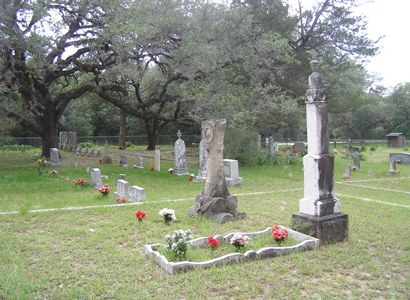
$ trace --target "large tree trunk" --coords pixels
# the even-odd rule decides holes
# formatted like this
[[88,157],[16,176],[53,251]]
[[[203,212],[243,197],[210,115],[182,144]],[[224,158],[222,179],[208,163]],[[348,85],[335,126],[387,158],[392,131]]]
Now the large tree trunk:
[[122,150],[126,148],[126,117],[127,115],[125,111],[121,109],[120,114],[120,119],[119,142],[119,149]]
[[144,120],[146,128],[148,143],[147,150],[155,150],[155,146],[157,145],[160,132],[161,130],[159,125],[158,127],[158,122],[155,120]]
[[37,133],[41,136],[42,148],[42,156],[48,158],[50,157],[50,148],[58,148],[58,122],[59,118],[56,113],[52,110],[48,110],[47,113],[42,116],[38,121],[38,128],[40,132]]

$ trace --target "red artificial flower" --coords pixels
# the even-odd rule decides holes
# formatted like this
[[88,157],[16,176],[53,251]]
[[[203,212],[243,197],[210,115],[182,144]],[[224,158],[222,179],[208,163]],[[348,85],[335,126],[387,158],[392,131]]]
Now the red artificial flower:
[[88,154],[85,156],[90,157],[91,157],[91,154]]
[[193,176],[189,176],[188,179],[189,181],[193,181]]
[[208,237],[207,242],[211,249],[213,250],[217,250],[219,247],[219,242],[218,240],[213,238],[214,237]]
[[103,185],[99,190],[99,192],[105,196],[107,196],[109,192],[109,185],[107,184]]
[[76,185],[85,186],[86,184],[86,183],[85,179],[81,178],[78,178],[75,183]]
[[136,219],[138,219],[139,222],[143,222],[141,221],[146,218],[146,213],[142,211],[138,210],[140,211],[137,211],[135,215]]
[[275,241],[279,243],[285,240],[288,236],[288,231],[286,230],[282,230],[279,228],[280,227],[276,225],[272,227],[272,236]]
[[100,164],[103,164],[103,160],[101,158],[99,161]]
[[151,166],[150,171],[155,171],[155,169],[156,168],[152,167]]

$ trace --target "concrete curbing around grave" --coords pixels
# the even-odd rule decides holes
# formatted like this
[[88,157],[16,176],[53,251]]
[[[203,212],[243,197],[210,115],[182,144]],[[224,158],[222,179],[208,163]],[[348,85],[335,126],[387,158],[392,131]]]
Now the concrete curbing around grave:
[[[286,255],[295,252],[317,249],[320,244],[320,240],[315,238],[287,228],[283,226],[278,226],[282,229],[286,229],[288,231],[289,237],[299,242],[297,245],[286,247],[265,247],[256,251],[252,250],[249,250],[244,253],[232,253],[206,261],[200,262],[183,261],[179,262],[171,262],[157,250],[154,250],[160,247],[166,247],[162,244],[157,244],[145,245],[144,248],[145,254],[153,261],[169,274],[174,274],[197,268],[209,268],[215,266],[222,266],[228,264],[251,260],[258,259],[263,259]],[[188,242],[188,248],[207,247],[207,237],[201,237]],[[243,234],[248,236],[250,239],[268,234],[270,234],[272,227],[269,227],[264,230],[258,232],[244,233]],[[218,235],[214,236],[214,238],[221,242],[229,243],[230,238],[234,235],[234,233],[230,233],[224,236]]]

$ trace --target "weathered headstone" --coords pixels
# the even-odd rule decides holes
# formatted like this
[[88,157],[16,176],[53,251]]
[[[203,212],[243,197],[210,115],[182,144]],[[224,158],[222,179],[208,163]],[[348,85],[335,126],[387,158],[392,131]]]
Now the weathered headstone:
[[104,155],[102,159],[103,163],[106,164],[110,164],[112,163],[112,159],[109,152],[109,148],[108,141],[106,141],[104,147]]
[[354,152],[352,156],[353,156],[353,170],[360,170],[360,153],[356,152]]
[[240,185],[244,182],[243,181],[242,177],[239,177],[239,169],[238,160],[229,159],[225,159],[223,160],[224,168],[224,173],[226,184],[229,186],[235,186]]
[[400,153],[390,153],[389,155],[389,159],[397,160],[396,161],[397,163],[410,164],[410,153],[407,153],[404,152]]
[[126,155],[121,154],[120,156],[119,154],[119,159],[118,163],[121,165],[126,165],[127,163],[127,159]]
[[59,150],[56,148],[50,148],[50,161],[48,163],[49,166],[54,167],[62,167],[61,162],[60,164]]
[[173,173],[177,175],[184,175],[189,174],[188,170],[186,166],[186,150],[185,143],[181,138],[182,134],[180,130],[178,130],[177,135],[178,138],[174,145],[175,165]]
[[398,162],[394,159],[389,159],[389,164],[390,168],[389,169],[389,173],[393,174],[397,174],[400,173],[397,169],[396,163]]
[[160,148],[161,147],[157,146],[155,148],[155,154],[154,167],[156,171],[160,171]]
[[202,139],[199,145],[199,167],[198,176],[195,178],[200,181],[204,181],[206,180],[207,172],[207,153],[205,145],[206,145],[206,141],[203,139]]
[[114,194],[121,197],[128,197],[130,195],[129,192],[129,186],[128,182],[122,179],[119,179],[117,182],[117,190]]
[[94,156],[96,157],[100,157],[101,156],[101,152],[100,149],[94,149]]
[[348,179],[351,178],[350,164],[348,162],[345,166],[343,177],[344,179]]
[[223,154],[224,144],[224,133],[226,125],[226,119],[221,120],[212,120],[202,122],[202,127],[203,137],[206,142],[205,146],[208,154],[207,167],[207,175],[205,185],[201,194],[196,197],[195,205],[187,212],[191,216],[202,216],[213,219],[217,222],[221,223],[247,217],[245,213],[236,210],[238,202],[236,197],[229,194],[226,183],[224,179]]
[[306,150],[307,146],[308,145],[304,142],[295,142],[293,146],[293,150],[298,152],[304,150]]
[[91,179],[92,185],[94,189],[98,189],[102,187],[103,185],[102,183],[101,172],[99,168],[93,168],[90,173],[91,177]]
[[275,140],[274,139],[271,135],[268,139],[268,156],[271,160],[275,156],[278,151],[278,143],[273,141]]
[[334,186],[333,174],[334,172],[334,157],[329,154],[328,109],[328,96],[325,90],[324,79],[318,72],[318,61],[314,60],[311,64],[313,72],[309,77],[309,86],[306,95],[306,109],[307,123],[308,153],[303,157],[304,171],[304,196],[299,203],[299,212],[293,214],[293,220],[300,223],[307,225],[303,231],[318,238],[324,242],[334,242],[343,241],[348,238],[348,215],[340,212],[340,201],[335,198],[333,190]]
[[136,168],[141,169],[145,168],[144,167],[143,164],[144,158],[142,156],[138,156],[137,159],[136,164]]
[[130,192],[130,201],[135,202],[143,202],[143,201],[145,198],[145,192],[144,188],[137,186],[132,186]]
[[256,148],[258,151],[261,150],[262,144],[262,136],[259,134],[257,134],[256,141]]

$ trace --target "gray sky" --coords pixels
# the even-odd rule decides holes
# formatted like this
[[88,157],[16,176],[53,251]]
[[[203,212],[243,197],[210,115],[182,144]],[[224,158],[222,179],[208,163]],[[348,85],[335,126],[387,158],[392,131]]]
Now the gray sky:
[[[368,22],[368,33],[369,37],[375,39],[381,36],[384,36],[380,43],[381,48],[379,54],[370,60],[366,67],[370,74],[374,74],[381,80],[376,83],[389,87],[393,87],[401,83],[410,82],[410,64],[409,51],[410,41],[406,31],[410,29],[410,0],[361,0],[365,3],[358,9],[357,14],[365,16]],[[308,8],[313,4],[321,0],[302,0],[302,5]],[[297,0],[287,0],[290,5],[297,3]]]

